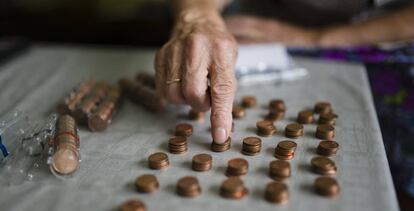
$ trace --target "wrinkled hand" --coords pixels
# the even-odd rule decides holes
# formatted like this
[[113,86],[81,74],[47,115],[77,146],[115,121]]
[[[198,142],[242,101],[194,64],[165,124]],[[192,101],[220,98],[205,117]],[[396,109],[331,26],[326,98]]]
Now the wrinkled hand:
[[[218,14],[201,15],[193,13],[184,14],[179,16],[171,38],[157,53],[155,58],[156,80],[157,93],[163,96],[170,102],[177,104],[189,104],[195,111],[206,111],[211,108],[211,120],[213,140],[219,143],[224,142],[231,133],[232,115],[231,116],[234,96],[236,88],[236,82],[234,72],[234,67],[237,55],[237,44],[234,38],[227,30],[224,22]],[[180,81],[174,83],[166,84],[166,80],[180,79]]]
[[303,47],[314,47],[317,45],[319,34],[317,30],[311,30],[296,26],[285,23],[272,19],[267,19],[250,16],[232,16],[225,19],[228,28],[240,43],[249,43],[272,42],[278,42],[284,44],[288,46]]

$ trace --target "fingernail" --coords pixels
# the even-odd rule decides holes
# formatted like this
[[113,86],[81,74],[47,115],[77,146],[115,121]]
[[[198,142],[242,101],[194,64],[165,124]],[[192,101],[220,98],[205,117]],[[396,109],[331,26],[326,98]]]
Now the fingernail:
[[215,128],[213,136],[215,142],[218,143],[223,143],[225,142],[227,138],[226,131],[224,128]]

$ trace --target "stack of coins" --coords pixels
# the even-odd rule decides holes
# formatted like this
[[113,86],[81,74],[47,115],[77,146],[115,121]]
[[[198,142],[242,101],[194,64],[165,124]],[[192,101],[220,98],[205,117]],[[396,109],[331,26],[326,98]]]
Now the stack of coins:
[[67,115],[62,115],[64,116],[60,116],[57,122],[56,131],[54,139],[54,148],[55,148],[53,156],[52,155],[51,170],[54,172],[61,175],[68,175],[74,173],[78,169],[80,164],[79,141],[79,137],[77,131],[75,120],[71,116]]
[[246,155],[253,156],[259,154],[261,150],[261,139],[256,137],[247,137],[243,139],[242,152],[242,153]]
[[138,177],[137,178],[135,182],[135,186],[137,191],[143,193],[150,193],[155,191],[158,190],[159,186],[159,183],[155,175],[149,174],[145,174]]
[[241,176],[247,174],[248,168],[248,161],[242,158],[236,158],[228,161],[228,165],[226,173],[227,176]]
[[163,169],[168,167],[169,166],[169,162],[168,155],[164,153],[160,152],[156,152],[158,153],[151,154],[148,158],[149,166],[151,169]]
[[233,118],[237,119],[242,118],[246,115],[245,109],[243,107],[239,106],[234,106],[232,112],[232,114]]
[[182,196],[187,197],[195,197],[201,194],[201,187],[196,177],[188,176],[184,177],[183,177],[178,180],[176,188],[177,188],[177,193]]
[[332,108],[330,103],[328,102],[317,102],[314,107],[314,112],[318,114],[325,114],[330,113],[332,112]]
[[169,152],[175,154],[180,154],[184,153],[188,150],[187,139],[185,136],[176,136],[171,138],[170,137],[168,145],[169,147]]
[[297,138],[303,135],[303,129],[304,129],[303,125],[296,123],[290,123],[292,124],[288,124],[285,128],[285,136],[289,138]]
[[115,87],[111,87],[108,92],[106,96],[100,104],[93,112],[88,119],[88,126],[91,131],[104,131],[108,126],[111,122],[112,118],[116,111],[120,103],[121,99],[121,90]]
[[251,108],[256,106],[257,104],[256,98],[253,96],[244,96],[242,99],[242,106],[246,108]]
[[256,123],[257,129],[257,134],[260,136],[264,137],[268,137],[273,135],[278,131],[272,121],[263,120]]
[[137,74],[135,79],[139,82],[149,87],[154,89],[156,88],[155,77],[154,75],[148,73],[142,72],[137,73]]
[[193,155],[192,162],[192,169],[195,171],[209,171],[212,167],[212,156],[208,154],[198,154],[194,156]]
[[193,132],[193,128],[192,125],[186,123],[183,123],[176,125],[175,131],[175,135],[178,136],[182,136],[187,137],[191,136]]
[[82,124],[86,124],[91,113],[96,107],[98,104],[103,98],[107,92],[110,86],[106,83],[104,82],[100,82],[95,85],[90,93],[81,101],[79,106],[77,107],[73,113],[73,115],[77,122]]
[[336,121],[338,117],[338,115],[333,113],[327,113],[325,114],[320,114],[318,121],[318,124],[328,124],[335,125],[336,123]]
[[229,136],[228,138],[224,143],[220,144],[217,143],[213,140],[211,144],[211,150],[215,152],[223,152],[229,150],[231,146],[231,139]]
[[287,185],[281,182],[271,182],[267,184],[265,190],[265,198],[268,202],[280,204],[283,204],[287,202],[289,197]]
[[204,120],[205,116],[205,113],[203,112],[199,112],[192,109],[190,109],[188,116],[190,120],[200,121]]
[[297,122],[301,124],[309,124],[314,122],[314,113],[311,111],[302,111],[298,113]]
[[295,142],[289,140],[286,140],[279,142],[275,150],[274,156],[279,159],[284,160],[291,160],[294,156],[294,155],[297,145]]
[[336,179],[329,177],[317,177],[319,178],[315,179],[314,186],[317,193],[324,196],[330,197],[334,197],[338,195],[340,191],[340,187]]
[[123,93],[125,93],[126,97],[128,98],[134,102],[143,106],[150,111],[155,112],[160,112],[164,110],[166,106],[166,102],[159,96],[157,95],[155,90],[149,87],[139,84],[127,79],[120,79],[118,83],[121,88]]
[[271,121],[278,121],[283,119],[285,115],[285,110],[283,110],[275,108],[271,108],[270,110],[269,108],[269,112],[266,116],[265,119]]
[[272,179],[280,181],[282,181],[291,176],[291,170],[290,163],[286,161],[282,160],[275,160],[269,163],[269,175]]
[[286,107],[284,101],[280,99],[274,99],[270,101],[269,105],[269,109],[283,110],[284,112],[286,109]]
[[57,113],[61,115],[70,114],[73,112],[76,107],[86,95],[90,92],[92,88],[95,84],[95,80],[86,80],[78,85],[69,95],[68,97],[64,99],[64,102],[58,104],[57,109]]
[[128,200],[121,205],[119,209],[121,211],[145,211],[146,209],[145,205],[142,201],[138,200]]
[[311,166],[313,171],[316,173],[323,175],[332,175],[336,174],[337,168],[335,164],[331,159],[324,157],[314,157],[311,161]]
[[332,125],[328,124],[321,124],[323,125],[318,125],[317,128],[315,135],[317,138],[322,139],[332,139],[334,137],[335,129]]
[[245,186],[243,181],[238,177],[231,177],[229,178],[223,182],[220,188],[220,195],[225,198],[234,199],[240,199],[244,197],[248,193],[248,189]]
[[325,140],[320,142],[317,148],[317,152],[319,155],[326,156],[331,156],[336,155],[336,153],[339,147],[339,145],[336,141],[330,140]]

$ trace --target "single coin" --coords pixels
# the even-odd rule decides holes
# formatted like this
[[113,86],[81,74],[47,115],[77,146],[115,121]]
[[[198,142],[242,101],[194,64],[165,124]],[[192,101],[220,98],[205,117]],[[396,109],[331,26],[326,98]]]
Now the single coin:
[[137,178],[135,182],[136,190],[139,192],[144,193],[148,193],[156,191],[159,187],[159,184],[157,178],[152,174],[145,174],[138,177]]
[[119,209],[121,211],[145,211],[146,209],[145,205],[142,201],[138,200],[128,200],[121,205]]
[[315,179],[314,186],[317,193],[321,195],[330,197],[334,197],[338,195],[340,191],[340,187],[338,183],[335,178],[329,177],[324,177],[317,177],[319,178]]
[[242,99],[242,106],[248,108],[255,107],[257,103],[256,98],[253,96],[244,96]]
[[176,124],[175,135],[178,136],[183,136],[187,137],[191,136],[193,132],[193,128],[192,125],[186,123],[182,123],[177,125]]

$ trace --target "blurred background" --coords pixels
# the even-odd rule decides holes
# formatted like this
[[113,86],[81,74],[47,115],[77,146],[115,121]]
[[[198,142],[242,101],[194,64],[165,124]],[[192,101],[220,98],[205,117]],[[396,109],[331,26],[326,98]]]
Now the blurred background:
[[[29,47],[31,43],[44,42],[62,44],[88,44],[133,46],[148,47],[159,47],[168,40],[169,35],[172,25],[172,18],[169,6],[168,0],[0,0],[0,59],[9,56],[11,52],[18,52]],[[289,53],[293,55],[315,58],[325,60],[333,60],[360,63],[366,66],[368,73],[390,165],[400,204],[402,210],[414,210],[414,141],[412,137],[414,137],[414,45],[411,41],[391,48],[387,48],[376,46],[359,46],[343,49],[289,49]],[[8,48],[2,53],[1,48]]]

